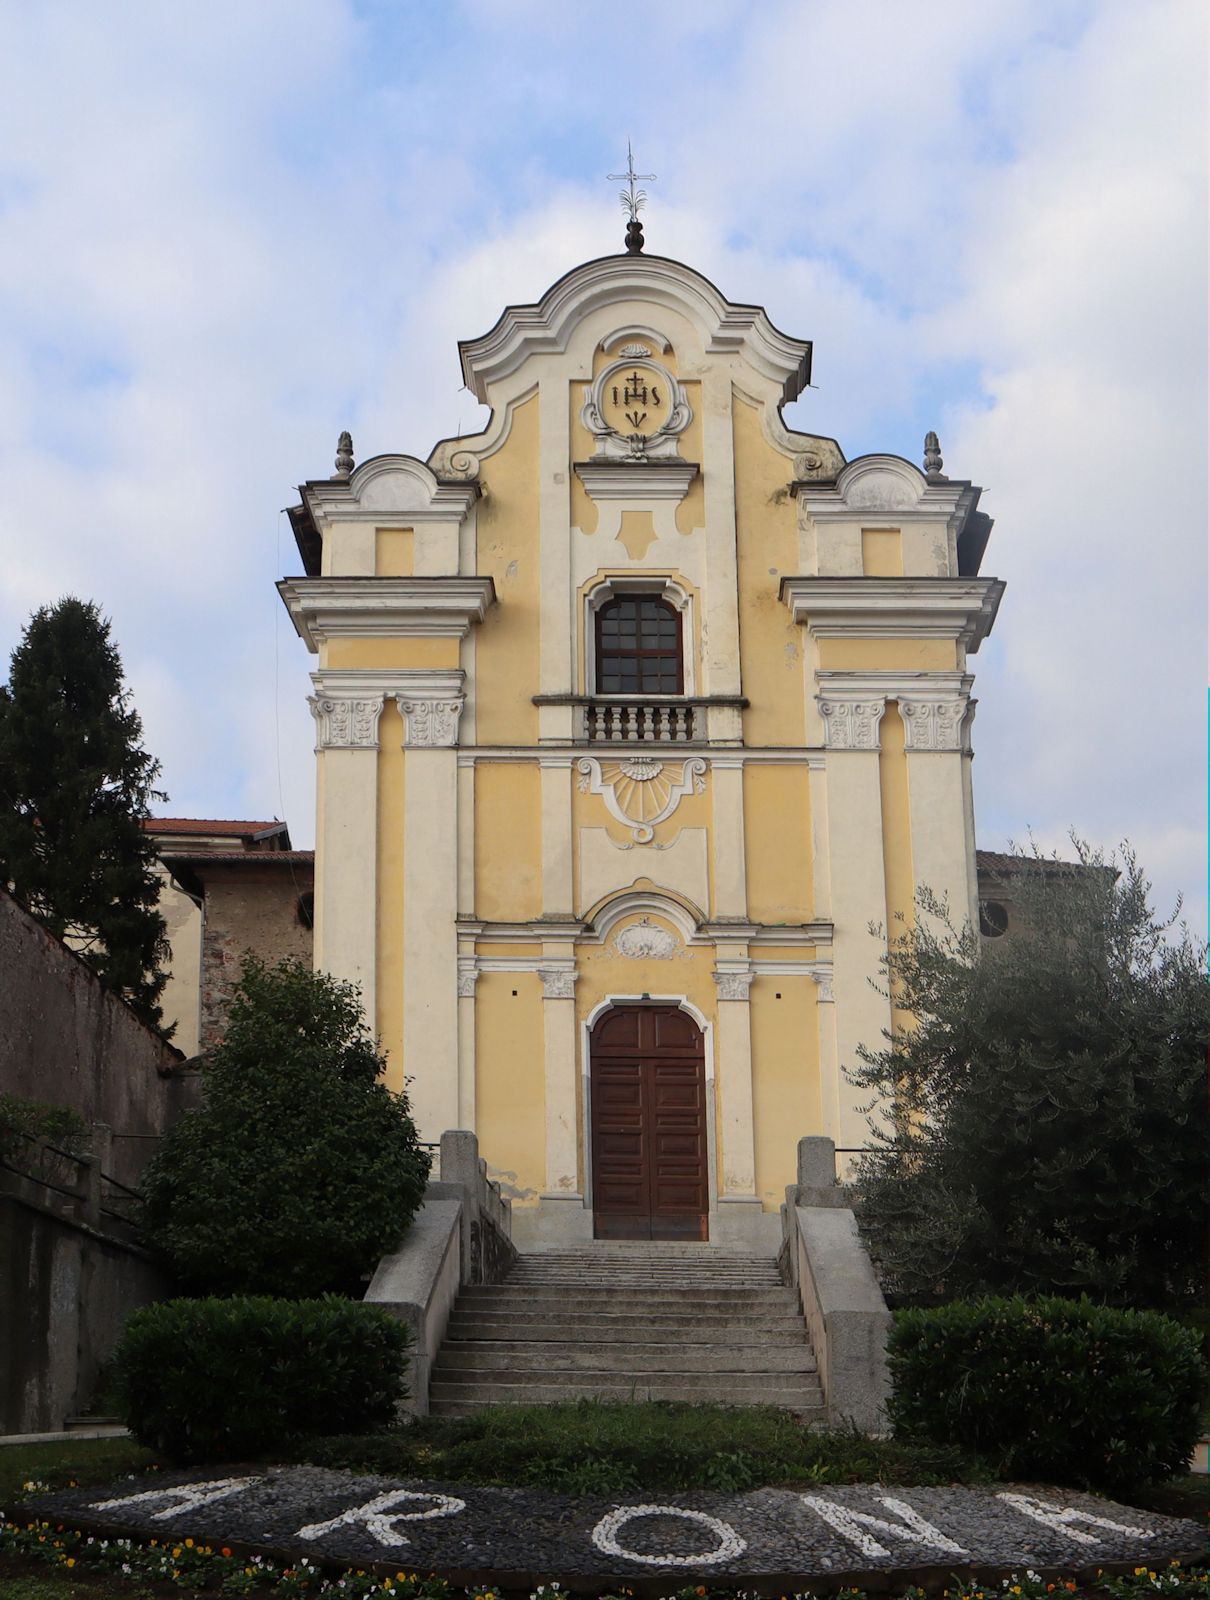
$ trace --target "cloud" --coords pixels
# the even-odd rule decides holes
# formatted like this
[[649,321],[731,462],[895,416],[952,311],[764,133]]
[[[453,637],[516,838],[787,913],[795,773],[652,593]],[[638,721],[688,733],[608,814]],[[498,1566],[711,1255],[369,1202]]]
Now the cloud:
[[29,611],[68,590],[97,598],[111,615],[175,811],[262,814],[284,807],[297,842],[310,837],[313,783],[306,655],[271,590],[274,577],[299,565],[279,514],[300,478],[328,473],[338,430],[352,428],[359,456],[396,448],[423,455],[439,436],[479,426],[483,413],[461,389],[455,341],[485,331],[508,300],[530,300],[577,260],[619,249],[623,224],[603,175],[621,168],[628,134],[649,184],[648,248],[689,260],[735,299],[764,302],[778,326],[816,340],[816,383],[787,420],[837,437],[849,455],[884,448],[917,457],[925,428],[940,427],[948,471],[986,484],[985,508],[998,519],[986,566],[1010,579],[1001,619],[979,656],[976,780],[982,843],[1076,828],[1106,845],[1132,836],[1163,897],[1185,888],[1193,917],[1205,925],[1201,680],[1205,403],[1203,6],[1191,0],[985,0],[901,6],[874,0],[657,6],[636,43],[614,16],[537,0],[477,0],[441,8],[318,0],[215,1],[199,13],[128,0],[106,9],[68,0],[53,8],[9,8],[0,84],[0,647],[11,648]]

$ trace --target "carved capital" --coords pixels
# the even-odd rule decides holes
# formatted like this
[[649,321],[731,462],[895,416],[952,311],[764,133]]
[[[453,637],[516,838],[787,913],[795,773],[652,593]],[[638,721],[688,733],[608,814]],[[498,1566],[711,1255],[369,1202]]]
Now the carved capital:
[[479,974],[478,967],[473,957],[468,960],[460,959],[458,967],[457,980],[459,998],[474,998]]
[[713,973],[719,1001],[748,1001],[749,991],[755,975],[749,967],[737,969],[716,969]]
[[969,729],[973,716],[974,703],[967,696],[951,696],[945,698],[931,697],[900,697],[899,706],[905,729],[905,743],[907,751],[961,751],[969,748]]
[[353,696],[321,693],[309,697],[308,703],[317,726],[317,750],[340,748],[378,749],[378,728],[385,697],[382,693]]
[[876,751],[880,748],[879,727],[886,708],[886,698],[842,699],[822,696],[817,697],[824,728],[826,748],[841,750],[867,750]]
[[579,975],[573,968],[555,967],[545,968],[539,968],[539,974],[542,984],[544,999],[568,1000],[574,999],[575,985]]
[[405,723],[404,748],[427,748],[454,747],[457,742],[458,721],[465,702],[464,697],[414,698],[406,694],[397,694],[396,698]]
[[833,980],[833,967],[828,966],[816,966],[810,975],[817,986],[817,999],[819,1003],[834,1003]]

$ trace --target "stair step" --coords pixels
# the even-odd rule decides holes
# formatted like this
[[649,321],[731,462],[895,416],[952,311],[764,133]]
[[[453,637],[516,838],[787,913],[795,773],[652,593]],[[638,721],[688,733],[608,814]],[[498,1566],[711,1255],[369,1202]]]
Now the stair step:
[[593,1341],[528,1345],[509,1342],[444,1343],[437,1359],[433,1376],[443,1378],[456,1372],[490,1372],[511,1370],[550,1374],[593,1372],[618,1372],[634,1376],[656,1373],[724,1373],[755,1377],[777,1372],[814,1372],[817,1367],[809,1346],[801,1339],[795,1343],[742,1347],[677,1343],[620,1345]]
[[685,1317],[660,1314],[648,1316],[598,1316],[567,1313],[551,1319],[534,1319],[532,1315],[520,1313],[464,1313],[456,1310],[450,1317],[445,1336],[449,1341],[511,1340],[537,1344],[571,1341],[580,1338],[628,1344],[650,1343],[659,1335],[691,1336],[693,1343],[706,1345],[761,1346],[768,1343],[804,1338],[804,1324],[801,1315],[743,1317],[698,1315],[687,1324]]
[[[536,1369],[540,1374],[538,1386],[576,1390],[583,1386],[605,1385],[629,1390],[636,1384],[642,1387],[649,1383],[670,1384],[687,1392],[705,1389],[732,1389],[735,1393],[766,1390],[771,1387],[788,1386],[805,1389],[819,1386],[815,1373],[765,1373],[731,1369],[722,1373],[685,1371],[651,1374],[645,1371],[604,1370],[599,1365],[569,1370]],[[441,1366],[439,1382],[457,1387],[509,1383],[534,1386],[535,1371],[523,1366],[494,1368],[488,1371]]]
[[713,1306],[719,1309],[740,1308],[786,1308],[796,1305],[797,1298],[793,1290],[783,1287],[762,1287],[753,1289],[734,1287],[645,1286],[641,1288],[624,1283],[580,1285],[515,1285],[510,1280],[501,1285],[468,1287],[462,1290],[460,1301],[465,1298],[468,1307],[485,1304],[514,1305],[520,1308],[544,1305],[567,1307],[572,1298],[589,1308],[604,1308],[622,1301],[637,1311]]
[[668,1289],[695,1288],[701,1289],[774,1290],[784,1287],[778,1279],[696,1274],[679,1277],[668,1275],[645,1276],[629,1272],[604,1273],[586,1272],[561,1275],[541,1275],[511,1274],[506,1281],[508,1287],[540,1287],[579,1288],[593,1286],[608,1288],[642,1288],[657,1291]]
[[503,1373],[494,1382],[475,1385],[435,1381],[430,1388],[430,1409],[434,1414],[465,1415],[487,1405],[519,1405],[563,1403],[580,1398],[629,1403],[652,1401],[676,1401],[693,1404],[768,1405],[821,1419],[824,1412],[819,1388],[799,1382],[766,1385],[763,1389],[736,1389],[726,1377],[717,1381],[714,1387],[686,1387],[683,1380],[674,1376],[637,1380],[632,1384],[620,1384],[615,1380],[594,1381],[586,1375],[577,1385],[537,1384],[524,1378],[510,1383]]
[[755,1256],[746,1252],[726,1249],[700,1241],[598,1240],[579,1247],[546,1246],[529,1249],[520,1253],[517,1259],[519,1263],[542,1262],[554,1260],[643,1260],[705,1262],[762,1266],[775,1264],[775,1258],[770,1256]]

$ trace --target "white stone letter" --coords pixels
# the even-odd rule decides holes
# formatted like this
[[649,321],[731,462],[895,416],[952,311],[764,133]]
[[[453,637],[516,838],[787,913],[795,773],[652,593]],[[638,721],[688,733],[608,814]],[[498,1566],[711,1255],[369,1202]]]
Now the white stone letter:
[[[323,1523],[309,1525],[299,1530],[296,1537],[312,1541],[340,1527],[363,1522],[368,1532],[383,1546],[397,1547],[408,1545],[406,1537],[396,1531],[396,1523],[449,1516],[465,1510],[465,1502],[457,1498],[435,1493],[396,1490],[386,1493],[359,1507],[355,1507]],[[438,1502],[426,1510],[382,1515],[393,1507],[408,1502],[417,1500]]]
[[1154,1530],[1124,1525],[1077,1509],[1054,1506],[1028,1496],[1005,1492],[997,1493],[997,1498],[1022,1514],[1076,1542],[1089,1545],[1098,1544],[1100,1540],[1075,1528],[1072,1524],[1080,1522],[1108,1530],[1147,1538],[1154,1537]]
[[[660,1505],[636,1505],[616,1508],[601,1519],[592,1532],[592,1540],[595,1546],[604,1553],[647,1565],[681,1567],[713,1564],[735,1558],[745,1550],[747,1544],[727,1523],[701,1512],[684,1508]],[[638,1517],[669,1516],[700,1524],[709,1530],[720,1542],[715,1550],[686,1556],[639,1554],[622,1546],[617,1538],[618,1531],[627,1523]]]
[[835,1504],[819,1496],[803,1495],[802,1500],[837,1531],[850,1540],[866,1555],[873,1558],[891,1559],[891,1552],[863,1530],[862,1526],[875,1529],[888,1536],[965,1557],[969,1553],[925,1520],[905,1502],[891,1497],[879,1497],[880,1503],[901,1519],[906,1526],[895,1524],[848,1507]]
[[165,1499],[173,1499],[177,1502],[163,1510],[152,1514],[152,1520],[163,1520],[240,1492],[249,1486],[263,1481],[259,1476],[213,1480],[201,1483],[159,1488],[91,1504],[90,1509],[108,1510]]

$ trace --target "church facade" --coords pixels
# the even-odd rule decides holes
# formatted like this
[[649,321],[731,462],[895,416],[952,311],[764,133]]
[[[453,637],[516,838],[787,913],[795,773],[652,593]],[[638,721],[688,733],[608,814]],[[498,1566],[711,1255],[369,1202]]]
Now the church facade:
[[492,412],[484,432],[441,442],[425,457],[383,454],[354,467],[346,436],[333,478],[307,482],[292,519],[306,574],[278,585],[298,632],[317,659],[313,675],[318,783],[314,945],[316,965],[359,984],[396,1088],[406,1084],[424,1139],[468,1127],[513,1203],[517,1239],[661,1238],[759,1244],[774,1239],[800,1136],[827,1133],[843,1151],[868,1142],[862,1101],[843,1071],[895,1021],[880,969],[886,935],[923,887],[945,897],[957,921],[977,919],[971,767],[972,655],[992,625],[1003,585],[978,573],[990,526],[971,483],[946,477],[932,436],[924,470],[891,454],[846,461],[835,441],[788,431],[780,409],[810,382],[811,344],[779,332],[760,308],[731,302],[688,265],[635,252],[588,262],[460,348],[465,384]]

